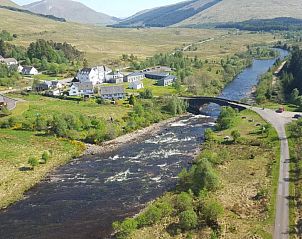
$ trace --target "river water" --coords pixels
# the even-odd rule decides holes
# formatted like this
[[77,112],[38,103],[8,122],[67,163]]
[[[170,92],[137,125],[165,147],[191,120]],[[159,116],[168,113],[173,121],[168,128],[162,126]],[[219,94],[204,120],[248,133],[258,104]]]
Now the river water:
[[[209,127],[213,127],[215,120],[219,113],[219,107],[211,104],[199,115],[191,115],[184,118],[163,128],[160,133],[147,136],[138,142],[129,143],[116,150],[106,154],[92,156],[76,159],[52,172],[45,180],[26,193],[25,199],[0,212],[0,239],[88,239],[109,238],[112,231],[111,226],[112,222],[135,214],[142,208],[144,204],[154,199],[175,186],[178,173],[192,161],[194,152],[198,151],[203,137],[204,130]],[[233,100],[239,100],[250,96],[251,90],[258,82],[258,77],[265,72],[274,64],[275,60],[255,60],[252,66],[244,71],[222,91],[221,97]],[[282,58],[287,55],[286,51],[280,50]]]

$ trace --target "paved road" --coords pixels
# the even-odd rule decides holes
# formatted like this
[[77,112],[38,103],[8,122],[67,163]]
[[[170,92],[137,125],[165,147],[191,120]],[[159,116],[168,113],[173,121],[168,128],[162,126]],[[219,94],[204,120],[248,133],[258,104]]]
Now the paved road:
[[279,114],[272,110],[268,109],[263,110],[263,109],[252,107],[250,109],[256,112],[273,125],[277,131],[281,144],[280,172],[279,177],[277,197],[276,206],[276,213],[274,233],[273,238],[276,239],[289,239],[289,199],[289,174],[290,166],[289,161],[290,157],[289,152],[288,142],[286,134],[285,125],[293,121],[293,116],[296,114],[291,112],[286,112]]

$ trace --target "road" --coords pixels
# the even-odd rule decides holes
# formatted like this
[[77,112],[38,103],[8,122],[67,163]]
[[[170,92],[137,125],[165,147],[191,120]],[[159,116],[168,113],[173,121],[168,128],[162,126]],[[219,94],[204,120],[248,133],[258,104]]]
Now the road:
[[286,112],[279,114],[274,111],[270,109],[265,109],[250,107],[250,109],[254,111],[263,117],[267,121],[272,124],[277,131],[281,144],[280,169],[279,176],[277,197],[276,206],[276,210],[275,225],[273,237],[275,239],[288,239],[289,237],[289,187],[290,179],[289,175],[290,165],[290,159],[288,142],[286,134],[285,125],[293,121],[293,116],[297,113],[290,112]]

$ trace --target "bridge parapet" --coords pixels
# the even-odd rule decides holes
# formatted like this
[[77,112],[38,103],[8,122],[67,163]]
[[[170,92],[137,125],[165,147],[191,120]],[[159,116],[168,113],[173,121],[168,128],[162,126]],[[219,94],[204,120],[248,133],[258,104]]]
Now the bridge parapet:
[[179,97],[187,101],[189,105],[189,112],[194,113],[200,113],[200,109],[203,108],[201,107],[207,104],[213,103],[217,104],[221,106],[229,106],[233,108],[235,108],[241,111],[246,109],[250,106],[246,104],[244,104],[238,101],[234,101],[218,97],[202,97],[195,96],[197,97]]

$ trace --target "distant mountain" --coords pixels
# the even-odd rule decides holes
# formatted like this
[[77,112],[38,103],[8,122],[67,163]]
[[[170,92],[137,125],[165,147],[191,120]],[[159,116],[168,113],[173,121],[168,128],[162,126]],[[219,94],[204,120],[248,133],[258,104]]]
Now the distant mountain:
[[0,0],[0,6],[5,6],[16,7],[20,7],[20,6],[13,2],[14,1],[6,0]]
[[136,14],[114,25],[116,27],[164,27],[168,26],[189,27],[210,26],[228,22],[240,22],[253,19],[270,19],[282,17],[290,17],[298,19],[302,19],[302,5],[301,0],[220,0],[189,0],[175,4],[143,11]]
[[138,13],[133,16],[126,19],[117,24],[113,25],[116,27],[138,27],[142,26],[151,27],[163,27],[172,25],[178,23],[195,15],[217,4],[223,0],[191,0],[167,6],[155,8],[150,10],[146,10]]
[[224,0],[203,11],[198,13],[191,17],[175,25],[180,27],[189,26],[199,26],[205,24],[211,24],[230,22],[239,22],[254,19],[270,19],[282,17],[290,17],[300,19],[302,19],[302,4],[301,0],[234,0]]
[[64,18],[69,21],[86,24],[105,25],[117,23],[118,19],[107,15],[102,13],[97,12],[90,8],[79,2],[68,0],[41,0],[43,1],[35,2],[22,7],[33,12],[48,15],[53,15],[57,17]]

